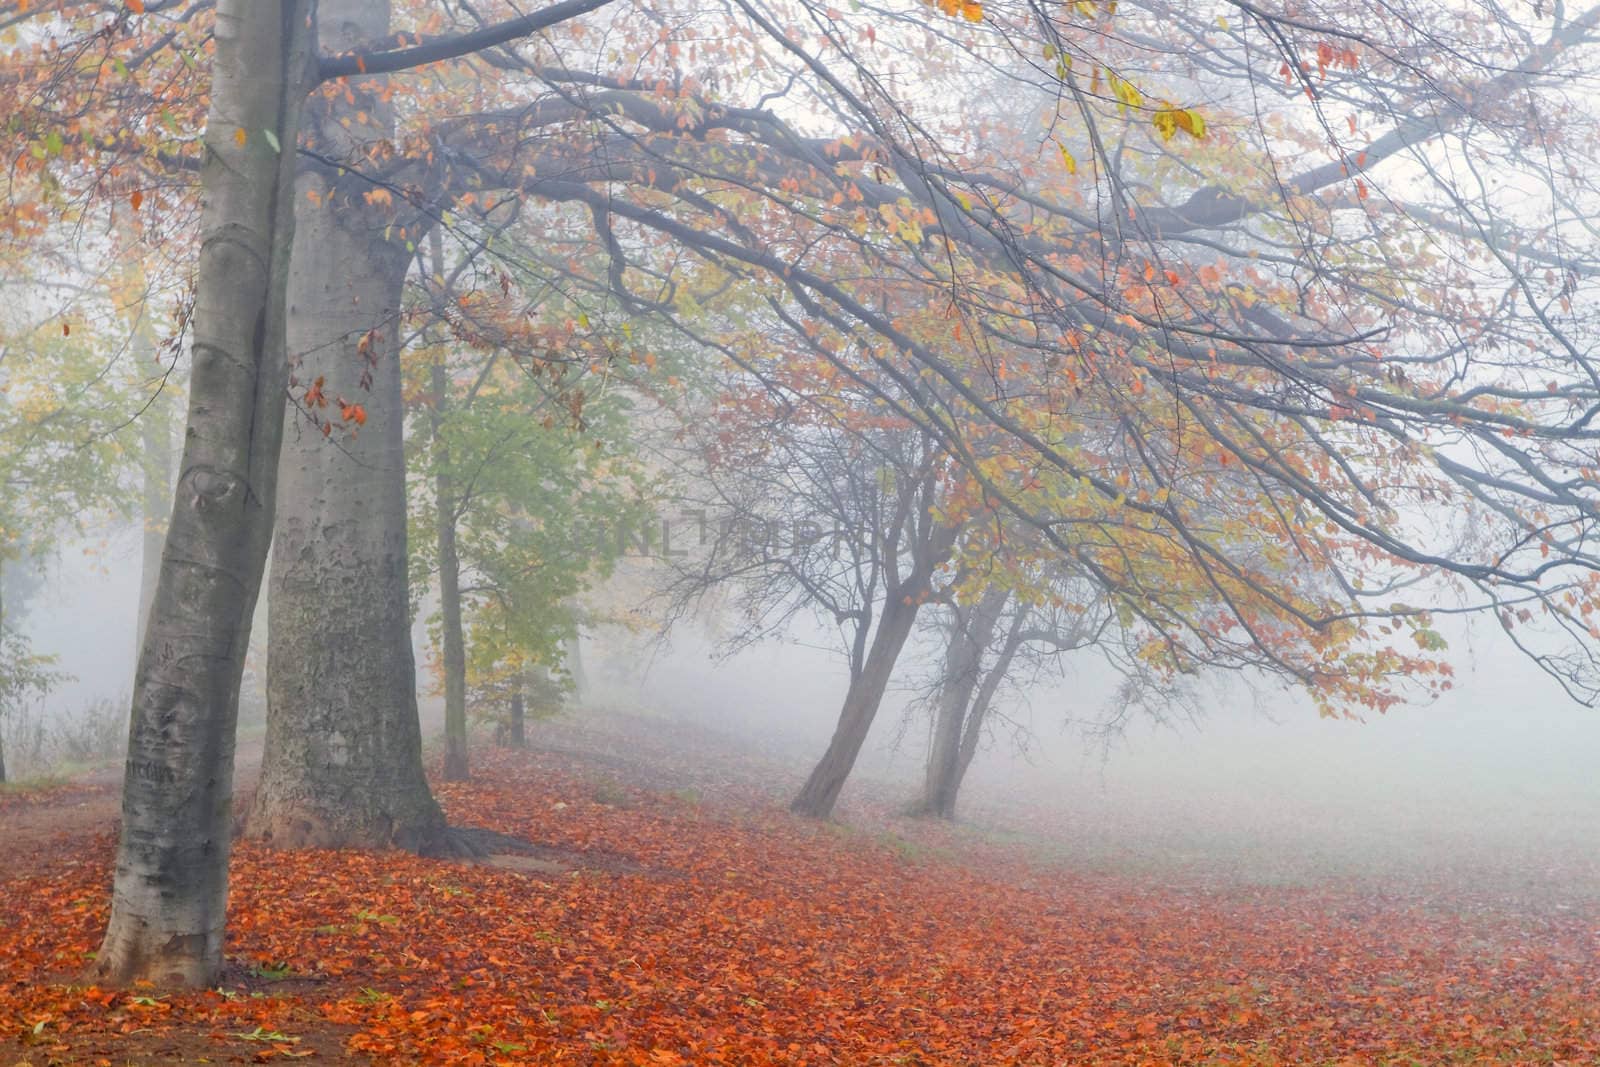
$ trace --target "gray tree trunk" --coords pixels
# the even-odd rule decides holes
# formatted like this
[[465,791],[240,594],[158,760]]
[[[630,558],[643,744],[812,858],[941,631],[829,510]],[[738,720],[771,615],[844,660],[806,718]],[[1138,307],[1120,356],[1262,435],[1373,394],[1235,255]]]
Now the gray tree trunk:
[[915,595],[907,605],[897,591],[888,596],[861,671],[852,679],[830,744],[791,806],[794,813],[816,818],[829,818],[863,746],[890,680],[898,657],[913,628],[919,605]]
[[[338,398],[364,405],[368,423],[352,436],[342,429],[328,437],[305,415],[297,417],[283,444],[283,495],[273,548],[269,596],[268,712],[261,781],[248,820],[247,833],[285,847],[399,847],[425,853],[446,849],[445,820],[425,781],[409,621],[402,395],[398,361],[401,295],[410,257],[384,208],[368,202],[369,182],[319,165],[301,175],[295,202],[300,218],[290,276],[288,349],[302,385],[321,376],[328,405],[317,417],[339,419]],[[340,92],[307,103],[307,139],[326,157],[364,161],[365,148],[393,134],[392,108],[382,100],[383,78],[350,80],[353,101]],[[322,48],[333,53],[386,36],[389,5],[366,0],[321,0]],[[370,369],[370,391],[361,381]]]
[[294,147],[312,60],[311,0],[218,0],[215,51],[201,178],[202,206],[190,400],[181,470],[147,632],[136,675],[109,923],[92,969],[100,982],[125,983],[140,979],[196,986],[213,985],[221,968],[231,830],[232,776],[238,694],[252,616],[271,533],[286,376],[282,324],[293,217]]
[[435,502],[437,549],[439,570],[442,668],[444,677],[446,752],[442,775],[447,781],[466,780],[469,775],[467,746],[465,649],[459,583],[459,562],[456,544],[456,504],[449,471],[449,451],[439,434],[448,403],[448,382],[445,366],[437,360],[431,369],[434,396],[433,427],[435,438]]
[[956,793],[959,787],[962,740],[975,692],[983,675],[982,663],[1009,598],[1009,590],[997,586],[987,589],[969,611],[959,613],[952,627],[937,705],[933,736],[926,768],[923,794],[914,812],[948,819],[954,816]]
[[953,781],[950,786],[952,809],[949,817],[953,817],[954,799],[980,744],[984,722],[999,687],[1008,675],[1016,653],[1022,643],[1022,632],[1029,613],[1020,607],[1014,616],[1010,631],[995,662],[985,676],[973,700],[962,741]]
[[[4,727],[7,716],[7,709],[2,701],[0,704],[0,783],[6,782],[7,778],[4,757]],[[4,626],[3,575],[0,575],[0,651],[3,651],[4,639]],[[3,561],[0,561],[0,572],[3,572]]]
[[577,633],[563,641],[564,663],[571,679],[574,700],[580,705],[589,691],[589,685],[583,663],[581,634]]
[[510,702],[509,719],[509,746],[520,749],[527,747],[526,733],[525,688],[520,679],[515,682]]

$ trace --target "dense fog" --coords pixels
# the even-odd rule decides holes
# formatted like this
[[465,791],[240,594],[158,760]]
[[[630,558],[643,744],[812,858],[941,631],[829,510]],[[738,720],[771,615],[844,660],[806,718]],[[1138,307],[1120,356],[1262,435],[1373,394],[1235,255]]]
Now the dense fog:
[[[1131,863],[1173,876],[1299,884],[1329,876],[1396,885],[1435,877],[1491,895],[1557,901],[1600,894],[1600,713],[1574,703],[1491,625],[1448,626],[1456,686],[1438,700],[1354,718],[1321,718],[1302,693],[1276,682],[1225,674],[1203,678],[1186,706],[1120,716],[1115,678],[1091,650],[1068,655],[1069,680],[1042,681],[1001,708],[1010,723],[995,725],[972,769],[960,809],[962,821],[980,831],[1021,835],[1031,845],[1076,867],[1116,869]],[[718,641],[727,620],[689,618],[666,634],[603,628],[586,633],[581,652],[585,689],[563,714],[568,721],[611,711],[689,722],[725,735],[762,764],[780,764],[798,781],[828,742],[848,680],[826,629],[802,620],[789,640],[767,640],[730,656]],[[69,719],[96,701],[126,702],[134,655],[129,635],[137,588],[137,539],[125,531],[72,547],[45,567],[48,592],[31,605],[26,622],[38,650],[54,653],[72,677],[31,713]],[[858,769],[861,781],[844,792],[844,819],[860,789],[886,799],[915,795],[928,745],[924,686],[932,675],[937,642],[923,632],[874,726]],[[439,696],[425,672],[418,677],[431,743],[437,743]],[[262,665],[254,664],[246,685],[260,687]],[[419,623],[416,656],[427,662]]]

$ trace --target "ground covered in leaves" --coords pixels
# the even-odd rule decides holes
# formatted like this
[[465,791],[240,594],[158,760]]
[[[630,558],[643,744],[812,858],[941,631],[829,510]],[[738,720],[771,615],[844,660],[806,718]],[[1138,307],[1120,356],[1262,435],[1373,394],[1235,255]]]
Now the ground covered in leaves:
[[[112,828],[85,826],[85,795],[69,789],[0,797],[0,1045],[0,1064],[243,1062],[299,1058],[309,1062],[663,1064],[1377,1064],[1600,1063],[1600,908],[1582,904],[1503,908],[1415,885],[1387,891],[1359,879],[1292,888],[1065,869],[1022,843],[895,817],[889,807],[842,827],[792,818],[760,777],[718,776],[712,759],[700,785],[636,774],[570,747],[481,754],[472,783],[438,787],[453,820],[517,835],[535,848],[476,866],[389,854],[266,851],[246,841],[235,852],[229,973],[220,989],[196,994],[104,990],[75,982],[105,923]],[[77,811],[46,840],[39,813],[55,802]]]

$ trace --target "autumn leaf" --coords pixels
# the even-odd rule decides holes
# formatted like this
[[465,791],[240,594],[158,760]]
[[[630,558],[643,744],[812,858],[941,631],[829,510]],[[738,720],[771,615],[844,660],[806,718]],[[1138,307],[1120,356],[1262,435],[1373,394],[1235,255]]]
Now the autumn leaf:
[[1065,145],[1058,143],[1059,152],[1069,174],[1075,175],[1078,170],[1078,165],[1077,161],[1071,152],[1067,149]]
[[[116,847],[113,835],[82,832],[27,850],[7,870],[8,911],[0,949],[0,1049],[43,1039],[71,1044],[62,1061],[160,1062],[174,1045],[221,1063],[245,1048],[264,1059],[365,1057],[380,1063],[788,1064],[793,1063],[1082,1063],[1105,1067],[1436,1062],[1446,1041],[1458,1061],[1595,1063],[1600,958],[1587,951],[1600,911],[1581,896],[1546,914],[1428,891],[1427,907],[1356,884],[1195,891],[1193,881],[1043,862],[1026,845],[1051,826],[1024,806],[1013,807],[1028,834],[984,836],[897,815],[888,801],[862,801],[854,814],[871,832],[839,833],[773,810],[767,795],[774,769],[675,741],[671,724],[626,718],[620,732],[668,781],[717,783],[698,798],[630,786],[628,805],[607,802],[618,789],[581,757],[557,751],[485,750],[473,782],[435,785],[450,816],[527,840],[552,867],[442,863],[393,851],[294,851],[237,843],[230,954],[238,973],[290,963],[282,981],[234,978],[217,991],[116,991],[75,984],[67,964],[93,948],[105,913],[101,876]],[[15,795],[0,794],[0,843],[16,832]],[[581,753],[597,742],[580,732],[554,743]],[[64,811],[82,811],[82,791],[47,800]],[[109,828],[115,796],[90,796]]]

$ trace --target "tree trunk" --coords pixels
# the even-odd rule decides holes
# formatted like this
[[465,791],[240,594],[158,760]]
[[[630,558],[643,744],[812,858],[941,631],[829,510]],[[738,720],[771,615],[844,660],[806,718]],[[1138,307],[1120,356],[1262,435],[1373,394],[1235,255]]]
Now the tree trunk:
[[[0,701],[0,783],[6,782],[7,778],[4,757],[4,726],[7,716],[7,708]],[[4,654],[4,611],[3,558],[0,558],[0,655]]]
[[201,186],[202,206],[189,410],[180,476],[147,630],[136,675],[109,923],[92,969],[96,981],[122,984],[141,979],[195,986],[214,985],[221,968],[231,831],[232,778],[238,694],[252,616],[271,533],[284,398],[284,297],[293,224],[294,147],[313,56],[310,0],[219,0]]
[[141,438],[142,512],[142,554],[140,592],[136,624],[137,648],[142,648],[149,614],[154,598],[165,536],[166,519],[173,505],[171,484],[172,446],[168,397],[163,393],[154,396],[140,418]]
[[792,812],[816,818],[828,818],[863,746],[891,677],[897,659],[912,629],[919,606],[915,596],[907,605],[898,590],[888,597],[861,672],[852,679],[830,744],[791,806]]
[[442,424],[448,402],[448,379],[443,363],[436,360],[431,369],[434,398],[433,413],[436,529],[439,569],[442,664],[444,676],[446,751],[442,777],[451,781],[465,780],[469,777],[465,699],[466,681],[465,649],[459,586],[459,562],[456,545],[456,506],[449,473],[449,451],[441,436]]
[[[268,712],[261,779],[246,832],[285,847],[399,847],[427,853],[447,849],[444,818],[424,779],[409,619],[402,394],[398,360],[400,299],[411,256],[384,209],[366,200],[371,186],[353,173],[317,166],[302,174],[294,203],[301,214],[290,278],[288,347],[302,388],[321,378],[327,406],[307,410],[324,424],[341,419],[340,399],[365,406],[365,428],[346,424],[329,438],[309,417],[298,417],[283,444],[283,499],[273,547],[269,597]],[[394,123],[381,78],[350,79],[351,94],[318,95],[306,108],[307,138],[324,157],[361,161],[369,145],[388,139]],[[333,53],[386,36],[388,4],[357,0],[321,0],[322,49]]]
[[953,818],[959,779],[960,750],[974,694],[983,675],[983,660],[1010,595],[1007,589],[996,586],[986,590],[969,612],[958,613],[951,632],[936,713],[932,743],[927,761],[923,794],[913,812],[947,819]]
[[526,733],[525,688],[519,678],[514,686],[510,702],[509,717],[509,743],[511,747],[520,749],[527,748]]
[[573,636],[563,641],[564,664],[571,680],[574,701],[581,705],[589,687],[582,659],[581,634],[575,632]]
[[949,797],[948,811],[941,813],[943,818],[953,818],[956,798],[981,740],[984,721],[1000,685],[1004,682],[1019,647],[1024,623],[1028,616],[1028,609],[1019,607],[1013,617],[1012,625],[996,661],[985,674],[969,710],[956,764],[946,789]]

